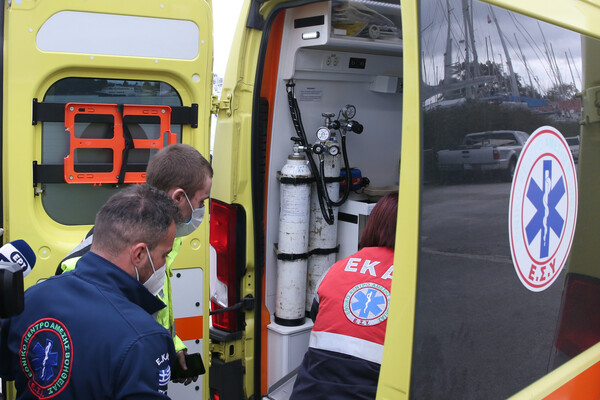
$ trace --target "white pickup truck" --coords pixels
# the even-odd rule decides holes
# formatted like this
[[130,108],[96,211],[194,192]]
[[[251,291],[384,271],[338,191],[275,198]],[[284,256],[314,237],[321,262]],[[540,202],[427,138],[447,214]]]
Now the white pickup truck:
[[437,161],[441,180],[444,181],[457,175],[471,172],[490,173],[498,175],[506,181],[511,181],[513,176],[518,157],[529,135],[523,131],[503,130],[468,133],[457,149],[437,151]]

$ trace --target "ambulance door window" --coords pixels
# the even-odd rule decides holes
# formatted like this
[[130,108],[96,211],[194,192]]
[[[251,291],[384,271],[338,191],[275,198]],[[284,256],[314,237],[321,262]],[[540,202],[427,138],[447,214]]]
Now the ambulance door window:
[[[518,159],[537,128],[548,126],[566,137],[577,136],[580,130],[581,100],[575,95],[582,87],[581,36],[568,30],[480,2],[423,0],[420,4],[420,24],[422,56],[422,131],[424,160],[419,265],[411,397],[421,399],[465,398],[482,399],[507,398],[545,375],[558,364],[552,361],[566,270],[559,270],[559,264],[566,263],[568,252],[562,257],[553,257],[558,248],[574,237],[573,204],[569,187],[576,179],[576,165],[563,158],[542,163],[533,162],[519,171]],[[511,213],[521,213],[520,228],[509,224]],[[522,269],[515,268],[515,258]],[[565,182],[565,192],[559,187]],[[522,261],[529,256],[532,262]]]
[[[71,102],[84,103],[133,104],[178,106],[182,104],[179,94],[172,86],[164,82],[133,80],[82,78],[72,77],[57,81],[48,90],[42,100],[46,103],[67,103]],[[83,183],[79,184],[57,183],[54,178],[51,183],[42,183],[42,203],[45,211],[56,222],[67,225],[93,224],[96,213],[101,206],[119,188],[111,184],[96,185]],[[69,136],[65,129],[65,122],[42,122],[42,165],[47,166],[51,165],[63,166],[65,156],[69,155]],[[100,164],[109,172],[112,168],[113,153],[108,149],[78,149],[75,153],[75,167],[85,171],[86,165],[97,169]],[[113,137],[114,121],[101,120],[97,122],[78,122],[79,116],[75,116],[75,137],[79,138],[108,139]],[[159,123],[136,123],[127,125],[133,139],[157,139],[161,135]],[[145,165],[156,150],[146,149],[131,149],[128,156],[128,165]],[[177,135],[177,141],[181,143],[181,125],[171,125],[171,131]]]

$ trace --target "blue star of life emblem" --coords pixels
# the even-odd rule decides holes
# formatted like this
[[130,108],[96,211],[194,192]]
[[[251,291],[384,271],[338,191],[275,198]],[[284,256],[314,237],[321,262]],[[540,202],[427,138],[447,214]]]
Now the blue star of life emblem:
[[353,312],[362,318],[366,318],[379,315],[385,309],[380,306],[385,305],[386,300],[381,292],[369,287],[368,289],[364,289],[356,293],[354,297],[354,301],[351,305]]
[[537,210],[525,228],[528,244],[531,244],[535,237],[540,233],[540,248],[539,255],[540,259],[548,258],[550,245],[550,231],[553,231],[559,239],[562,233],[565,221],[555,207],[564,196],[566,191],[563,177],[561,175],[554,186],[552,186],[553,179],[552,172],[552,160],[543,160],[543,176],[541,189],[532,176],[530,179],[527,197]]
[[52,367],[56,367],[58,364],[58,353],[51,351],[54,344],[50,339],[46,339],[46,343],[44,346],[37,342],[32,349],[33,356],[31,360],[32,369],[37,372],[41,381],[46,382],[50,381],[54,377],[54,373]]
[[576,168],[568,144],[561,133],[553,127],[545,126],[536,130],[527,141],[519,157],[511,187],[508,221],[510,250],[516,273],[521,282],[529,290],[537,292],[547,289],[558,277],[569,255],[575,232],[578,207],[578,189]]
[[382,286],[374,283],[363,283],[353,287],[346,295],[344,301],[344,311],[348,319],[353,323],[358,325],[369,326],[378,324],[387,319],[389,306],[390,294],[388,290]]

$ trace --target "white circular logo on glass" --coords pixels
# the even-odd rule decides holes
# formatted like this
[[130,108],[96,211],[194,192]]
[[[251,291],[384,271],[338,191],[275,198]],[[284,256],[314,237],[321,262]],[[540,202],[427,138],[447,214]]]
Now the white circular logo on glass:
[[390,292],[384,287],[374,283],[362,283],[349,290],[345,297],[343,306],[344,312],[349,321],[355,324],[363,326],[369,326],[376,325],[386,320],[388,316],[389,303],[390,299]]
[[577,180],[574,162],[568,145],[562,134],[553,127],[545,126],[535,131],[528,140],[520,156],[512,184],[509,211],[509,233],[511,253],[517,275],[525,287],[532,291],[541,291],[546,289],[555,281],[563,267],[570,250],[575,230],[578,197]]

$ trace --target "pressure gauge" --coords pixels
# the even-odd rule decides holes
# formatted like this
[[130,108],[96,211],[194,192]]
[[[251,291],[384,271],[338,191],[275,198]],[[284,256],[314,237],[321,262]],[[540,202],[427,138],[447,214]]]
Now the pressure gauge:
[[329,129],[326,127],[319,127],[316,133],[317,138],[321,141],[325,141],[329,139],[330,135],[331,135]]
[[347,119],[353,119],[356,114],[356,107],[353,105],[349,104],[344,107],[343,112]]
[[318,143],[312,146],[312,152],[317,155],[320,155],[324,153],[325,149],[325,148],[322,144]]
[[331,156],[335,156],[339,154],[339,150],[340,152],[339,146],[335,145],[328,147],[328,152]]

